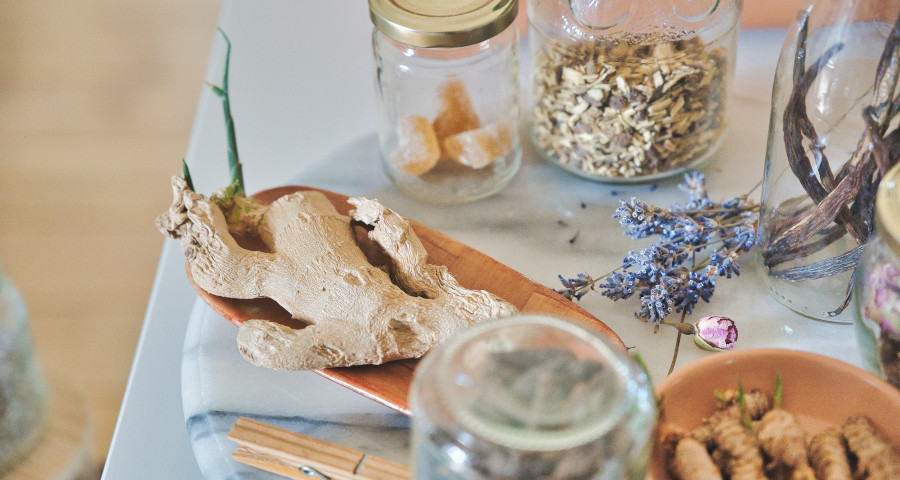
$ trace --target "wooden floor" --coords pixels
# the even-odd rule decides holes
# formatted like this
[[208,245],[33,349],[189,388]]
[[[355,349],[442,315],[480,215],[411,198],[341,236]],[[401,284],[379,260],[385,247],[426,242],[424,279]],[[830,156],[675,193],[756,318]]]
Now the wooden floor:
[[[195,106],[203,87],[203,74],[219,8],[218,0],[140,0],[0,0],[0,263],[22,292],[30,310],[30,321],[38,356],[45,371],[66,375],[87,397],[95,427],[93,452],[95,464],[102,465],[110,441],[134,353],[163,240],[152,222],[169,204],[168,176],[177,173],[186,147]],[[769,14],[799,0],[753,0],[744,5]],[[758,24],[757,17],[745,17],[745,24]]]
[[30,324],[39,359],[45,372],[64,374],[87,396],[95,429],[93,451],[94,463],[102,465],[111,438],[134,353],[163,240],[153,225],[155,216],[166,209],[170,200],[168,177],[179,172],[199,94],[219,8],[219,1],[135,0],[22,1],[0,0],[0,264],[21,290],[30,311]]

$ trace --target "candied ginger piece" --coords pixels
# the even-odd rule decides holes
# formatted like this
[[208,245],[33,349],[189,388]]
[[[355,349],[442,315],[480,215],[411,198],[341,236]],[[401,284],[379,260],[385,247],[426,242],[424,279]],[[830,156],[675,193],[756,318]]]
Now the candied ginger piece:
[[438,138],[442,140],[456,134],[469,130],[477,129],[480,125],[480,121],[475,111],[470,97],[462,81],[458,79],[451,78],[438,87],[439,105],[439,111],[433,122],[435,132]]
[[492,134],[497,141],[500,148],[500,153],[497,155],[506,155],[510,153],[512,149],[512,129],[508,124],[500,122],[495,122],[485,126],[484,129],[491,134]]
[[389,163],[399,170],[411,175],[421,175],[432,169],[437,163],[441,155],[440,147],[432,125],[427,118],[415,115],[408,115],[400,119],[397,126],[398,148],[389,156]]
[[449,157],[464,165],[477,169],[489,166],[496,158],[509,154],[511,150],[511,134],[510,129],[507,125],[499,123],[493,123],[481,128],[466,131],[450,137],[444,140],[444,150]]

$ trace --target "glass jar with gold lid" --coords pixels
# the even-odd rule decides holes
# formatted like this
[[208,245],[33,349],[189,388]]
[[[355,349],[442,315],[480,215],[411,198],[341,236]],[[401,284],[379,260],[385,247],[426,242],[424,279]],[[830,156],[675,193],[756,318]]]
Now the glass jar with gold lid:
[[404,193],[423,200],[446,203],[475,200],[495,193],[509,183],[521,164],[521,145],[518,127],[518,31],[515,24],[517,0],[474,1],[470,0],[369,0],[370,15],[375,27],[373,36],[377,89],[380,104],[379,141],[383,167],[395,186]]
[[875,231],[870,237],[854,276],[854,296],[856,305],[857,333],[865,360],[871,370],[879,373],[894,386],[900,388],[900,165],[895,165],[882,179],[876,194],[875,209]]
[[530,137],[538,153],[550,163],[583,178],[608,183],[650,182],[698,167],[711,159],[723,144],[726,125],[726,103],[734,65],[741,0],[528,0],[531,94],[527,114]]

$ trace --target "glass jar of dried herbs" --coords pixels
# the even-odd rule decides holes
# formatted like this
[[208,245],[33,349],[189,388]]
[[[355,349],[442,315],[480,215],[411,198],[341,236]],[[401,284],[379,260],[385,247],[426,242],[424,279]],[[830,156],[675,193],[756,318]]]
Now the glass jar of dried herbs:
[[854,294],[857,318],[857,335],[869,368],[879,373],[896,387],[900,388],[900,165],[895,165],[883,178],[876,194],[875,213],[875,229],[865,249],[854,279]]
[[43,424],[47,394],[45,385],[37,363],[30,338],[25,307],[21,297],[11,282],[0,269],[0,477],[22,460],[36,444],[43,429]]
[[369,0],[370,15],[374,24],[373,43],[380,111],[379,138],[383,168],[400,192],[423,200],[440,203],[454,203],[475,200],[494,194],[507,185],[520,167],[522,152],[518,124],[518,29],[515,23],[518,7],[517,0],[490,0],[474,3],[467,0]]
[[589,0],[528,0],[533,84],[529,115],[530,136],[539,153],[551,163],[577,175],[594,180],[613,183],[650,181],[697,167],[710,159],[724,142],[727,95],[733,71],[741,0],[611,0],[600,2]]
[[595,480],[644,479],[656,416],[655,400],[648,378],[628,354],[591,329],[560,319],[541,315],[524,315],[477,324],[452,337],[427,354],[416,370],[409,399],[413,414],[412,431],[414,479],[427,480],[525,479],[534,480],[590,479]]
[[900,158],[900,142],[898,88],[900,60],[900,2],[875,0],[815,0],[798,15],[786,38],[776,72],[756,249],[771,293],[786,306],[806,316],[822,320],[850,322],[848,316],[839,316],[851,300],[851,277],[874,226],[875,193],[886,171]]

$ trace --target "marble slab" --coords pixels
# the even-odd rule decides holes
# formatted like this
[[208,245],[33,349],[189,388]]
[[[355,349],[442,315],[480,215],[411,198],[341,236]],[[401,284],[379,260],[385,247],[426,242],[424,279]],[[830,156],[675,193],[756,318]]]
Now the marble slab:
[[[583,271],[597,275],[617,267],[626,252],[639,246],[623,234],[611,215],[620,199],[635,196],[662,206],[682,199],[677,178],[653,184],[612,186],[581,180],[542,161],[527,147],[522,169],[510,185],[498,195],[472,204],[444,206],[421,203],[398,194],[381,170],[374,133],[350,141],[289,182],[328,189],[345,194],[376,198],[400,213],[450,235],[550,287],[558,287],[557,274],[570,276]],[[271,478],[259,471],[229,460],[235,444],[225,436],[238,416],[248,416],[318,438],[406,463],[408,452],[408,419],[310,372],[277,372],[252,366],[241,358],[236,347],[236,328],[198,300],[190,317],[182,363],[182,394],[186,424],[198,464],[207,479]],[[741,277],[720,281],[711,303],[698,305],[693,318],[717,313],[737,320],[741,332],[737,348],[769,347],[792,348],[825,354],[861,367],[852,326],[814,321],[792,313],[767,294],[749,256],[744,257]],[[724,197],[751,190],[762,176],[769,107],[760,85],[734,95],[731,112],[732,124],[727,142],[714,161],[704,168],[712,197]],[[670,365],[676,336],[674,329],[664,328],[658,332],[634,317],[637,301],[613,302],[595,293],[582,299],[582,306],[614,329],[628,346],[641,354],[650,366],[652,378],[663,379]],[[677,367],[709,354],[697,349],[690,340],[681,343]]]

